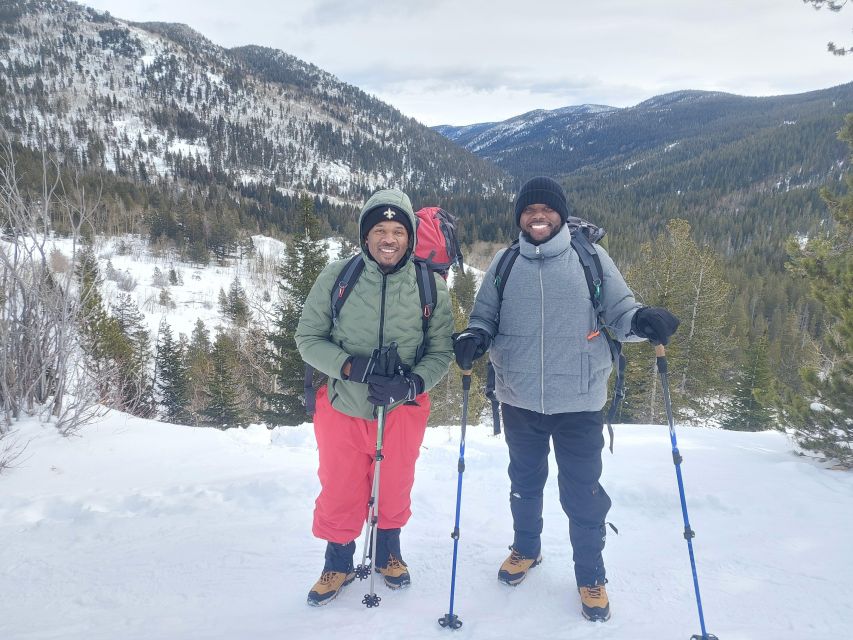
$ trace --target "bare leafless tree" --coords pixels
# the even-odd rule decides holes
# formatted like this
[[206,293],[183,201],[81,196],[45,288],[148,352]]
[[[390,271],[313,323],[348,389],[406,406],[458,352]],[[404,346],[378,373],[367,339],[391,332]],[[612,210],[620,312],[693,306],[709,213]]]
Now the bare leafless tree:
[[43,153],[41,167],[41,187],[38,194],[27,193],[20,185],[13,144],[6,132],[0,132],[0,300],[0,438],[8,433],[13,422],[25,415],[38,415],[53,422],[64,433],[69,433],[94,417],[97,411],[92,383],[80,366],[79,330],[80,300],[72,268],[62,272],[51,270],[51,228],[59,220],[70,233],[70,262],[74,264],[84,231],[90,234],[94,207],[89,205],[85,194],[76,181],[71,185],[64,184],[58,164]]

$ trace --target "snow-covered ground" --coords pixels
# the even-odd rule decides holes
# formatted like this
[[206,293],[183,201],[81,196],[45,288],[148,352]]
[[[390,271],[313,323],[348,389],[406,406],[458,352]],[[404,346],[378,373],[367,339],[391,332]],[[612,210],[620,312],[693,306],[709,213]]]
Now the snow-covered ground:
[[[381,606],[368,610],[361,603],[367,585],[356,582],[325,608],[308,608],[304,598],[322,568],[324,544],[310,535],[313,502],[318,488],[316,448],[311,425],[269,431],[261,426],[223,431],[169,425],[112,413],[73,437],[61,439],[50,426],[21,422],[11,438],[28,445],[17,466],[0,477],[0,639],[131,640],[367,638],[526,638],[687,640],[699,627],[667,428],[658,426],[618,426],[615,455],[606,454],[604,484],[615,503],[608,519],[619,528],[619,535],[609,534],[606,553],[613,618],[597,625],[582,619],[572,577],[566,520],[558,504],[554,470],[546,490],[543,564],[517,589],[499,584],[495,575],[511,541],[505,444],[484,425],[468,429],[455,607],[465,625],[456,632],[440,629],[436,622],[448,609],[459,428],[430,428],[421,454],[413,496],[413,516],[403,535],[403,551],[414,578],[410,589],[393,593],[380,584]],[[853,623],[853,473],[828,470],[794,454],[784,435],[679,427],[678,432],[707,627],[722,640],[813,640],[847,638]]]

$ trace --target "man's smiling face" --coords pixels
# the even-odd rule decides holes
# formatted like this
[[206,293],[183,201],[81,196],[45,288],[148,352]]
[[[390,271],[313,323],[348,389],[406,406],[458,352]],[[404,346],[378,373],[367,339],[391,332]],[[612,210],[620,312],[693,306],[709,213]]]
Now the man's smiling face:
[[561,225],[561,217],[558,213],[546,205],[542,204],[533,204],[528,206],[522,211],[519,222],[521,230],[534,242],[539,243],[549,239],[558,231]]
[[368,232],[366,239],[369,253],[383,270],[392,269],[403,257],[408,248],[409,242],[408,232],[405,226],[398,222],[389,220],[377,223]]

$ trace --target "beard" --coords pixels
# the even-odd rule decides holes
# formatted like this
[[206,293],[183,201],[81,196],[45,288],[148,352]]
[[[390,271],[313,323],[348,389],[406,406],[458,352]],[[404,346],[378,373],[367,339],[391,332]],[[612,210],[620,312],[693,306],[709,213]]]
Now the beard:
[[528,232],[522,229],[521,233],[525,240],[534,246],[543,244],[549,241],[557,235],[560,231],[564,223],[562,223],[555,227],[549,235],[545,238],[541,240],[537,240],[533,238]]

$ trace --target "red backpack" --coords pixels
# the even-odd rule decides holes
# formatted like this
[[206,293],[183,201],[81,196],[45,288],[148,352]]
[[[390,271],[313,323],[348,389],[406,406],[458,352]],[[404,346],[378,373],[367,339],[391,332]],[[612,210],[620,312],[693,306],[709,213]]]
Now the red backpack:
[[456,233],[456,218],[439,207],[425,207],[415,212],[417,223],[416,235],[417,241],[414,259],[425,263],[431,270],[440,273],[446,280],[449,269],[454,265],[458,263],[460,270],[464,270],[463,259]]

